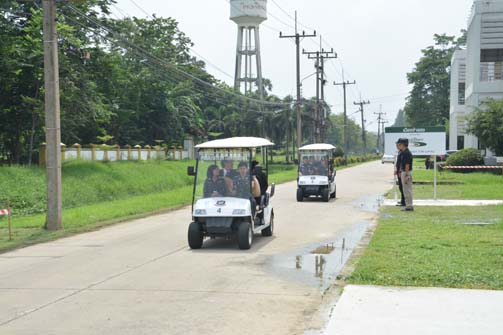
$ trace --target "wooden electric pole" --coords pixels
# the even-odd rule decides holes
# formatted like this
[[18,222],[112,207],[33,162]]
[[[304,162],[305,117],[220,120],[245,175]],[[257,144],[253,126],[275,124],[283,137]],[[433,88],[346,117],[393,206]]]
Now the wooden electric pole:
[[356,81],[351,82],[347,81],[344,81],[344,77],[343,76],[343,81],[342,83],[338,83],[334,82],[334,85],[339,86],[343,86],[344,104],[344,157],[347,158],[347,156],[349,148],[348,141],[349,143],[349,135],[348,137],[349,132],[348,127],[347,106],[347,86],[356,84]]
[[52,231],[62,229],[62,194],[61,171],[61,140],[60,117],[59,73],[57,34],[56,0],[43,0],[43,24],[44,70],[45,92],[46,150],[47,157],[46,164],[47,182],[46,180],[47,200],[46,229]]
[[360,102],[354,102],[354,105],[360,106],[361,117],[362,123],[362,139],[364,151],[363,154],[367,153],[367,147],[366,132],[365,125],[364,106],[370,104],[370,101],[363,101],[360,95]]
[[[302,145],[302,106],[301,102],[302,98],[301,96],[301,92],[300,63],[300,45],[301,39],[308,37],[316,37],[316,30],[313,34],[309,35],[304,33],[303,31],[301,35],[298,31],[297,12],[295,12],[295,35],[288,36],[284,35],[280,32],[280,38],[294,38],[296,46],[296,68],[297,90],[297,98],[296,102],[297,118],[297,148],[300,148]],[[300,151],[297,152],[299,162],[300,160]]]
[[337,58],[337,55],[332,48],[331,51],[326,51],[322,48],[320,39],[320,51],[310,52],[303,51],[303,54],[308,55],[308,58],[315,60],[316,76],[316,105],[314,118],[314,132],[315,142],[320,143],[325,142],[325,131],[326,117],[324,97],[324,87],[325,83],[324,72],[324,65],[325,59],[333,59]]
[[[380,154],[381,152],[381,144],[384,143],[384,129],[383,129],[381,134],[381,129],[385,127],[384,126],[385,121],[383,117],[384,115],[385,117],[386,113],[382,112],[382,105],[380,105],[380,109],[379,113],[373,113],[379,117],[377,118],[378,124],[378,134],[377,149]],[[381,141],[381,137],[382,135],[382,139]],[[384,153],[384,148],[383,151]]]

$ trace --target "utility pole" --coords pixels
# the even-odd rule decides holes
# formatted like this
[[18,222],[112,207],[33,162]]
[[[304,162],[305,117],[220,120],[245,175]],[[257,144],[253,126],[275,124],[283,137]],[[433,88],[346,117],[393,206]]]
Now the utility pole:
[[308,55],[308,59],[315,59],[316,61],[315,65],[316,71],[316,104],[314,122],[314,126],[315,140],[318,144],[325,141],[325,132],[324,128],[326,123],[326,117],[327,117],[324,106],[324,87],[325,83],[324,74],[324,65],[325,59],[333,59],[337,58],[337,55],[332,48],[331,51],[326,51],[322,48],[321,41],[321,36],[320,39],[320,51],[311,52],[307,52],[303,50],[303,54]]
[[[300,55],[300,43],[301,39],[309,37],[316,37],[316,31],[313,32],[313,34],[307,34],[303,31],[301,35],[298,31],[297,12],[295,12],[295,35],[284,35],[280,31],[280,38],[294,38],[296,45],[296,68],[297,90],[297,98],[296,102],[297,116],[297,146],[299,149],[302,145],[302,110],[301,99],[302,101],[301,92]],[[300,151],[298,151],[298,159],[300,162]]]
[[382,105],[380,105],[380,109],[379,113],[373,113],[379,117],[377,118],[378,124],[378,136],[377,149],[380,153],[381,147],[381,127],[382,129],[382,135],[384,138],[384,125],[385,119],[384,121],[383,116],[386,114],[382,112]]
[[347,86],[356,84],[356,81],[351,82],[347,81],[344,81],[344,75],[343,77],[343,82],[341,83],[334,82],[335,87],[336,86],[343,86],[344,100],[344,156],[347,157],[348,149],[349,151],[348,144],[348,128],[347,107]]
[[56,0],[43,0],[43,30],[44,52],[44,74],[45,88],[46,148],[47,157],[46,162],[47,182],[47,200],[46,229],[52,231],[62,229],[62,195],[61,172],[61,140],[60,117],[59,73],[57,35],[56,4]]
[[361,117],[362,123],[362,138],[364,151],[364,155],[367,151],[367,143],[366,136],[365,123],[366,121],[364,115],[364,106],[370,104],[370,101],[363,101],[360,95],[360,101],[358,102],[354,102],[354,105],[360,106]]
[[381,135],[382,133],[382,143],[383,155],[385,152],[385,139],[386,141],[385,134],[385,124],[389,123],[388,122],[388,121],[383,119],[381,122],[382,126]]

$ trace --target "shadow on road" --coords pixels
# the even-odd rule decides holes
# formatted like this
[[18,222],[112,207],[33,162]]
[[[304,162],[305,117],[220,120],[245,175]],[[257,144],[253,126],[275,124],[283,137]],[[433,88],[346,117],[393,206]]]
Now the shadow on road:
[[274,241],[277,237],[263,237],[260,235],[254,235],[253,243],[250,250],[240,250],[236,239],[229,240],[222,238],[218,238],[213,240],[207,239],[204,241],[203,248],[199,250],[191,250],[191,252],[198,253],[213,253],[211,254],[220,253],[254,253],[259,251],[270,243]]

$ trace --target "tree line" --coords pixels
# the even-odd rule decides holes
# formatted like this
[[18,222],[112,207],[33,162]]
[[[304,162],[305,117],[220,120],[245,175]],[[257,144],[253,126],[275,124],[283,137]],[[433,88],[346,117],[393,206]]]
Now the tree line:
[[[111,15],[112,0],[89,0],[74,3],[60,2],[58,16],[62,142],[68,145],[75,143],[90,144],[174,145],[182,143],[186,135],[197,139],[236,136],[265,136],[292,152],[296,124],[293,98],[289,96],[281,98],[271,94],[272,84],[268,79],[264,89],[265,103],[258,101],[259,91],[245,97],[207,72],[205,62],[191,55],[190,50],[193,44],[189,37],[181,31],[176,19],[158,17],[113,19]],[[36,161],[39,144],[45,141],[44,116],[44,98],[42,14],[41,0],[27,1],[1,0],[0,5],[0,139],[0,161],[17,164],[30,163]],[[340,116],[331,116],[327,135],[333,144],[342,145]],[[309,142],[312,120],[312,99],[304,103],[304,140]],[[351,142],[352,151],[366,151],[358,135],[354,135]],[[362,131],[356,123],[350,121],[349,129],[356,134]],[[368,148],[376,146],[370,138]]]

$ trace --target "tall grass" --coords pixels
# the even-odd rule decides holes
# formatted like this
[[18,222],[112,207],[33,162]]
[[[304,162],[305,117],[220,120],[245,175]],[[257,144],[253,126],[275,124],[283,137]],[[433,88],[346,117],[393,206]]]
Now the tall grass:
[[[186,168],[190,162],[170,162],[166,161],[99,163],[101,162],[72,161],[64,164],[62,169],[63,199],[63,208],[68,209],[93,204],[129,198],[135,196],[162,192],[190,185],[194,180],[186,175]],[[0,204],[4,202],[8,196],[12,204],[13,212],[17,215],[30,215],[44,212],[46,204],[45,191],[45,169],[38,167],[0,167]]]

